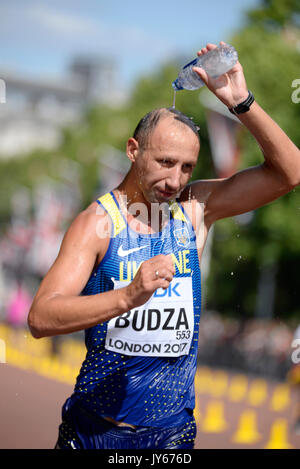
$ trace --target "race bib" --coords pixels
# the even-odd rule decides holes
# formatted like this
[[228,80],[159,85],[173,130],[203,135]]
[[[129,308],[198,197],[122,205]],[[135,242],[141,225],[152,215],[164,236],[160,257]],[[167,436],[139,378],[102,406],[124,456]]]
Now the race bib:
[[[188,354],[190,349],[193,336],[194,326],[194,314],[192,280],[191,276],[182,278],[174,278],[167,289],[157,289],[147,303],[137,308],[131,310],[117,317],[112,319],[108,322],[105,346],[107,350],[126,355],[137,356],[160,357],[176,357]],[[121,288],[127,286],[130,282],[118,281],[114,280],[114,289]]]

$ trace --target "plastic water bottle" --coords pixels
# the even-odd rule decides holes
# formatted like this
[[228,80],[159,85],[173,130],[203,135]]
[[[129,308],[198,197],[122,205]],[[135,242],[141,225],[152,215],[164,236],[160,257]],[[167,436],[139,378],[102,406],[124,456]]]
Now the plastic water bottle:
[[181,70],[176,80],[172,84],[173,90],[178,91],[183,89],[190,90],[195,90],[205,85],[197,73],[191,69],[195,66],[203,68],[210,77],[215,78],[229,71],[236,63],[238,59],[238,55],[234,47],[227,44],[218,47],[198,57],[184,66]]

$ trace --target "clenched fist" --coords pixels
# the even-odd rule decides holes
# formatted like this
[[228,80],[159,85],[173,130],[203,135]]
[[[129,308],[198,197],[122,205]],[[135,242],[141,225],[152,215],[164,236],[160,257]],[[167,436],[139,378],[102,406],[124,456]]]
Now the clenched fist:
[[134,279],[126,288],[126,295],[131,309],[142,305],[147,302],[157,288],[167,289],[175,274],[175,267],[171,255],[158,255],[142,263]]

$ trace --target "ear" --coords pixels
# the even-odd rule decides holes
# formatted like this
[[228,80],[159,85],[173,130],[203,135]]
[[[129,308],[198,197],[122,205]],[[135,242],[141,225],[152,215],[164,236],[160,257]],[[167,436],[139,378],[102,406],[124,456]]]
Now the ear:
[[137,140],[132,137],[128,139],[127,143],[126,152],[129,159],[132,163],[135,163],[138,153],[139,149],[139,144]]

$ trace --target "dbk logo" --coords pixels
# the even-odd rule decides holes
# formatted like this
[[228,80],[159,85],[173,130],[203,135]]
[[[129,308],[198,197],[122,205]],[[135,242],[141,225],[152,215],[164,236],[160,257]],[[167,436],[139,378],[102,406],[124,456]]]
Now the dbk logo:
[[174,296],[174,295],[179,297],[181,296],[178,290],[179,285],[180,285],[178,281],[177,283],[173,285],[171,283],[168,288],[164,290],[162,289],[155,290],[154,297],[165,297],[165,296],[169,297]]

